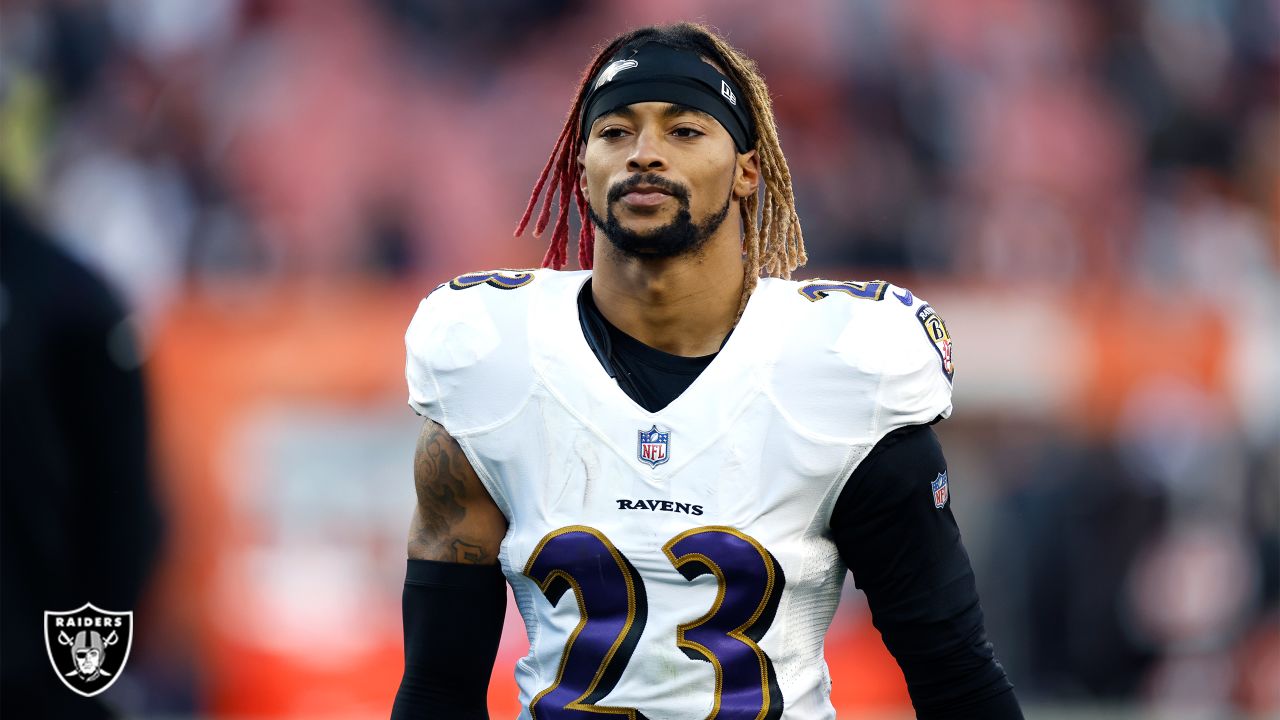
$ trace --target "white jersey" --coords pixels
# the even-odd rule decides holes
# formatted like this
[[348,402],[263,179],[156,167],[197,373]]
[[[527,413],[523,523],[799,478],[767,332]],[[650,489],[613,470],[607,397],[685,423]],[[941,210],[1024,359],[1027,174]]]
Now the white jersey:
[[591,273],[541,270],[473,273],[442,286],[424,300],[407,333],[410,405],[444,427],[458,442],[510,525],[498,556],[527,627],[530,651],[515,667],[524,718],[581,718],[591,711],[654,720],[719,718],[813,720],[834,717],[822,647],[846,573],[827,525],[842,484],[882,436],[900,426],[926,423],[951,414],[951,338],[930,305],[887,283],[761,280],[729,341],[689,388],[660,412],[648,412],[629,398],[603,368],[586,342],[579,321],[577,295]]

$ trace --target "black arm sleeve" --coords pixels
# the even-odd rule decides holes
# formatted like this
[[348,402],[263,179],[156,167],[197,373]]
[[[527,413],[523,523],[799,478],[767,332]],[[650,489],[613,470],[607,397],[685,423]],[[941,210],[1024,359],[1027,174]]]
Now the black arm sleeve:
[[392,720],[488,720],[487,691],[500,639],[506,604],[506,592],[502,574],[497,565],[470,565],[409,559],[402,601],[404,626],[405,670],[391,713]]
[[947,468],[936,436],[928,426],[912,426],[894,431],[881,440],[850,477],[835,506],[831,522],[834,540],[858,587],[866,592],[875,627],[902,669],[917,716],[920,720],[1022,719],[1013,690],[986,637],[974,576],[948,501],[937,509],[931,484]]

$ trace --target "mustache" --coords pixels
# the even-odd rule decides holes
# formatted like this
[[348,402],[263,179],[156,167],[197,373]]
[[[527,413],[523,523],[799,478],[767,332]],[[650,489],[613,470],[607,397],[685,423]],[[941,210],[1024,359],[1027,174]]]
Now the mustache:
[[643,185],[656,187],[666,192],[683,203],[688,203],[688,190],[682,185],[655,173],[645,173],[634,175],[627,179],[616,184],[609,189],[607,196],[607,203],[612,204],[620,200],[622,196]]

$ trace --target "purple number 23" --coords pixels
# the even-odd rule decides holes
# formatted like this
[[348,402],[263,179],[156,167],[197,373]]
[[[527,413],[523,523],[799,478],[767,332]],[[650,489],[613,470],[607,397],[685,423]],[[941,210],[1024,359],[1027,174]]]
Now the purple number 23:
[[[596,705],[615,687],[639,639],[647,619],[647,599],[640,575],[623,554],[599,531],[579,524],[550,532],[538,543],[523,572],[537,583],[554,606],[570,588],[575,593],[581,619],[564,646],[555,683],[536,695],[530,705],[530,714],[538,720],[584,720],[605,714],[645,720],[639,709]],[[703,616],[676,627],[676,643],[689,658],[711,663],[715,670],[715,696],[708,720],[775,720],[782,715],[783,700],[771,661],[757,644],[772,624],[786,579],[774,556],[754,539],[728,526],[707,526],[680,533],[662,547],[673,566],[689,581],[708,574],[716,576],[718,588],[715,602]]]

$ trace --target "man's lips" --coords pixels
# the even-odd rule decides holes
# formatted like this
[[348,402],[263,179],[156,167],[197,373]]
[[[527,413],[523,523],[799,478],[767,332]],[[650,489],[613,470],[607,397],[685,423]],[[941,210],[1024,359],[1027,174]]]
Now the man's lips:
[[671,195],[657,188],[649,187],[638,187],[622,195],[621,199],[625,204],[638,207],[650,207],[658,205],[671,197]]

